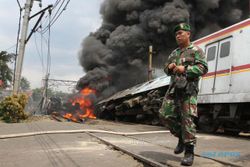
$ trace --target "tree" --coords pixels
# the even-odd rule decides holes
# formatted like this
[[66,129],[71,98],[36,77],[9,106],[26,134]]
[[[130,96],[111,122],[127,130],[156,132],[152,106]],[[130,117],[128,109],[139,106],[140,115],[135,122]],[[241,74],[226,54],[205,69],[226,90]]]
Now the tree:
[[0,77],[1,87],[4,88],[8,87],[11,83],[12,82],[13,74],[12,70],[9,68],[8,63],[11,63],[12,62],[15,55],[10,53],[8,53],[5,51],[1,51],[0,54]]
[[[43,93],[43,88],[36,88],[32,90],[32,97],[34,101],[40,101],[42,99]],[[48,97],[51,97],[53,93],[51,89],[48,89]]]
[[20,84],[21,90],[25,91],[30,89],[30,82],[24,77],[21,78],[21,83]]
[[42,92],[43,92],[42,88],[36,88],[32,90],[32,96],[33,100],[38,102],[39,101],[42,99]]
[[[53,90],[49,88],[47,94],[48,92],[48,98],[53,97],[61,97],[62,99],[66,99],[68,98],[69,94],[64,92],[58,91],[53,91]],[[34,88],[36,89],[32,89],[32,97],[34,101],[40,101],[42,98],[43,92],[43,88]]]

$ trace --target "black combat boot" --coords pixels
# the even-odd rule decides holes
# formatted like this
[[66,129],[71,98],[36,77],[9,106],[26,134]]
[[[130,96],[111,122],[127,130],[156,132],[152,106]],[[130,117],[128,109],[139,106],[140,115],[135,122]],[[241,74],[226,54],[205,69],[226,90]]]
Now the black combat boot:
[[181,165],[187,166],[191,166],[193,164],[194,158],[194,145],[188,144],[186,145],[185,146],[185,151],[184,158],[182,160]]
[[183,152],[184,150],[184,144],[181,138],[180,137],[177,145],[174,151],[175,154],[179,154]]

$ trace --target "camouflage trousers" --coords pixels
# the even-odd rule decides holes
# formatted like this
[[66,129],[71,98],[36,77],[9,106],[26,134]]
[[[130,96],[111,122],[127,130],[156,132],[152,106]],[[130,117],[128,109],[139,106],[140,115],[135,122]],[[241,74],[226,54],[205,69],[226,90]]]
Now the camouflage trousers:
[[169,95],[166,94],[166,95],[163,101],[162,106],[159,112],[160,119],[165,126],[169,128],[170,132],[175,136],[181,139],[185,143],[189,143],[195,145],[196,141],[196,136],[195,138],[196,130],[196,126],[194,123],[194,118],[197,117],[197,97],[196,95],[184,96],[179,97],[177,96],[173,97]]

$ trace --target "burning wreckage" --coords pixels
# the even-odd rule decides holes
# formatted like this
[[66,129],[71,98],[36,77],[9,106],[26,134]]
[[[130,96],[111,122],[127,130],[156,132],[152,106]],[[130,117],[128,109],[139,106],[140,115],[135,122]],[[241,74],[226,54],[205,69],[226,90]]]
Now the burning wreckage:
[[119,92],[110,97],[105,99],[98,102],[96,96],[96,90],[86,87],[68,99],[67,102],[63,102],[60,98],[51,97],[47,109],[47,113],[51,115],[55,119],[59,121],[63,118],[67,120],[79,123],[83,122],[86,118],[94,119],[97,117],[103,119],[123,121],[129,121],[145,123],[152,124],[159,124],[158,111],[165,93],[167,89],[170,78],[166,76],[149,81],[145,83],[139,84],[133,87]]
[[86,118],[95,119],[96,117],[94,114],[94,104],[96,100],[96,91],[90,88],[86,87],[76,94],[71,96],[64,104],[60,98],[52,97],[51,97],[47,106],[47,113],[51,115],[55,120],[61,121],[61,117],[69,121],[71,121],[79,123],[83,122]]

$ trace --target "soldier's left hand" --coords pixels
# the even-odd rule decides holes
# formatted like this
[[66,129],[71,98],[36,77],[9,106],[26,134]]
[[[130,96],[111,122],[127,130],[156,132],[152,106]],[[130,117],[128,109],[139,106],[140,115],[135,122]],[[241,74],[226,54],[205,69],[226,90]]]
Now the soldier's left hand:
[[173,70],[174,73],[178,73],[181,74],[185,72],[185,67],[183,66],[176,66]]

